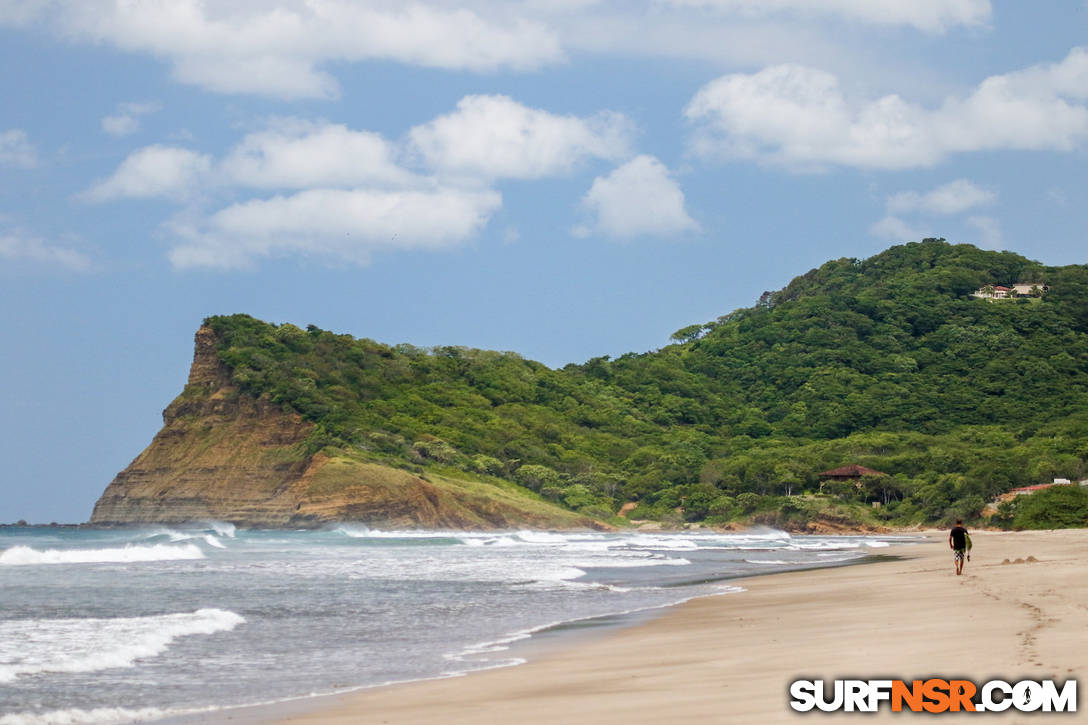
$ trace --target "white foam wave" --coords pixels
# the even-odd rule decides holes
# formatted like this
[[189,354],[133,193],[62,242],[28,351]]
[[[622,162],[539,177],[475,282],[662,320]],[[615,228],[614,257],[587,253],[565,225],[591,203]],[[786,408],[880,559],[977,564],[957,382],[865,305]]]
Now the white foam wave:
[[158,720],[183,714],[190,714],[198,711],[170,710],[163,710],[156,708],[129,709],[125,708],[95,708],[93,709],[72,709],[37,712],[19,712],[0,716],[0,725],[121,725],[126,723]]
[[572,567],[561,567],[549,571],[535,572],[536,580],[554,582],[569,581],[584,576],[586,573],[583,569]]
[[341,524],[330,530],[331,532],[352,538],[363,539],[434,539],[438,540],[461,539],[467,535],[463,532],[442,531],[434,530],[413,531],[403,530],[391,530],[387,531],[370,529],[364,525]]
[[658,550],[668,550],[672,551],[691,550],[699,548],[698,544],[690,538],[680,538],[673,535],[660,535],[656,536],[644,535],[636,535],[625,540],[617,541],[617,545],[630,547],[645,548],[652,548]]
[[367,538],[371,537],[372,533],[367,527],[362,526],[341,525],[333,529],[333,533],[337,533],[352,538]]
[[215,536],[209,534],[203,536],[204,541],[211,546],[217,548],[224,549],[227,547],[219,541]]
[[744,561],[747,563],[759,565],[788,565],[799,564],[800,562],[781,560],[765,560],[745,559]]
[[864,542],[865,546],[869,548],[885,548],[891,545],[885,541],[874,540]]
[[215,534],[229,538],[235,538],[237,528],[235,525],[228,522],[210,520],[203,523],[207,528],[215,532]]
[[472,546],[514,547],[525,543],[519,541],[513,537],[509,536],[471,537],[462,535],[458,537],[465,545]]
[[676,558],[655,557],[651,558],[612,558],[589,561],[576,562],[574,566],[585,567],[618,568],[633,568],[663,566],[687,566],[693,564],[690,560],[678,557]]
[[192,531],[185,530],[181,531],[167,528],[157,528],[148,532],[142,537],[144,541],[164,537],[168,538],[171,543],[177,543],[197,539],[205,541],[208,544],[216,548],[226,548],[219,540],[217,534],[206,533],[206,530]]
[[177,540],[178,537],[184,537],[181,533],[173,529],[162,527],[156,527],[145,532],[141,538],[144,540],[154,539],[160,537],[166,537],[172,540]]
[[517,538],[527,543],[544,544],[568,544],[571,540],[571,536],[562,534],[542,531],[523,530],[516,533]]
[[754,530],[733,534],[728,534],[721,537],[727,540],[744,541],[790,541],[794,538],[787,532],[774,529],[767,529],[765,530]]
[[97,619],[93,618],[67,619],[0,620],[0,683],[13,681],[19,676],[46,673],[76,673],[134,666],[137,660],[161,655],[177,638],[201,634],[208,635],[233,629],[246,620],[234,612],[207,607],[193,612],[141,617]]
[[204,555],[200,548],[193,544],[178,546],[157,544],[149,546],[128,546],[117,548],[87,549],[56,549],[38,550],[25,546],[15,546],[0,552],[0,565],[80,564],[85,563],[120,563],[203,559]]
[[555,580],[551,581],[539,580],[522,585],[518,588],[526,590],[548,591],[565,590],[594,591],[607,591],[617,593],[628,593],[634,591],[655,591],[657,587],[626,587],[600,582],[587,581]]
[[220,548],[226,548],[218,541],[218,537],[235,538],[236,529],[232,524],[214,521],[207,521],[196,525],[192,528],[184,528],[180,530],[166,527],[157,527],[149,530],[141,537],[144,541],[166,536],[173,543],[197,539],[202,539],[211,545]]
[[859,548],[860,544],[853,542],[820,541],[818,542],[793,544],[790,549],[800,551],[837,551],[855,549]]

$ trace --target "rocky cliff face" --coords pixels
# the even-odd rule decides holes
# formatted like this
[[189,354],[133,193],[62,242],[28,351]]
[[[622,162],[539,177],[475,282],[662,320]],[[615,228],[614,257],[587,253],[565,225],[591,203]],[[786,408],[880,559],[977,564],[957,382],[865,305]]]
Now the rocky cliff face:
[[212,519],[253,527],[317,526],[332,521],[358,521],[377,526],[445,528],[567,527],[593,525],[588,519],[496,486],[435,476],[424,477],[348,456],[304,455],[302,444],[314,425],[264,400],[247,395],[232,385],[229,370],[218,360],[216,333],[204,326],[196,333],[194,357],[186,389],[163,411],[164,425],[148,447],[110,483],[94,507],[91,524],[180,523]]
[[294,515],[301,500],[297,488],[311,464],[294,451],[310,431],[311,425],[265,401],[243,395],[231,384],[230,375],[217,358],[215,334],[204,326],[196,334],[195,352],[188,383],[182,393],[163,412],[164,425],[148,447],[110,483],[94,508],[90,523],[174,523],[204,519],[244,521],[253,525],[285,525]]

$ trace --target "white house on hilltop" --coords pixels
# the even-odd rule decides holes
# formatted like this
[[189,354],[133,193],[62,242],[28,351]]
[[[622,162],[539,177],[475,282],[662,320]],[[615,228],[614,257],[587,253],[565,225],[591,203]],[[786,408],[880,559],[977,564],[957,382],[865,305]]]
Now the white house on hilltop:
[[980,288],[970,296],[986,299],[1001,299],[1036,296],[1040,296],[1048,291],[1049,287],[1045,284],[1040,282],[1021,282],[1007,286],[990,284]]

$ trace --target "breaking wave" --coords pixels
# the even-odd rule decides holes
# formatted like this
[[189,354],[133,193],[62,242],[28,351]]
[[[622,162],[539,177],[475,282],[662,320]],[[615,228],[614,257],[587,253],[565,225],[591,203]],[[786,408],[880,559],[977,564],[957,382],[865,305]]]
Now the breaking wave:
[[175,711],[152,708],[129,709],[125,708],[104,708],[82,709],[75,708],[40,712],[19,712],[0,716],[0,725],[120,725],[133,722],[143,722],[161,719],[186,713],[188,711]]
[[128,618],[38,619],[0,621],[0,683],[14,681],[17,677],[45,673],[83,673],[115,668],[133,667],[136,661],[161,655],[178,638],[200,634],[207,635],[230,630],[245,622],[244,618],[234,612],[206,607],[195,612]]
[[39,550],[25,546],[15,546],[0,552],[0,565],[14,566],[21,565],[103,563],[120,563],[204,559],[204,554],[200,548],[193,544],[174,546],[163,544],[157,544],[149,546],[128,546],[116,548],[86,549],[53,549]]

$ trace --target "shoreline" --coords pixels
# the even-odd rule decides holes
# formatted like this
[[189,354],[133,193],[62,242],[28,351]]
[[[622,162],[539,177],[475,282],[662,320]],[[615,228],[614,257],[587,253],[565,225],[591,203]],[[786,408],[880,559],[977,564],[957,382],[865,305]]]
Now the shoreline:
[[[889,554],[885,548],[866,548],[857,558],[816,563],[796,563],[777,570],[768,570],[755,574],[725,574],[667,585],[681,591],[688,585],[713,584],[720,588],[719,592],[690,594],[667,603],[620,611],[561,620],[506,634],[470,646],[460,652],[448,655],[451,671],[415,679],[364,684],[332,692],[316,692],[256,703],[199,709],[169,715],[154,721],[162,725],[212,725],[229,722],[233,725],[253,725],[279,721],[285,717],[304,716],[320,710],[344,698],[386,689],[474,677],[493,671],[519,668],[538,660],[561,655],[570,649],[586,646],[619,632],[644,626],[696,600],[742,595],[746,591],[741,582],[769,577],[871,565],[900,558]],[[905,539],[902,544],[892,543],[891,547],[910,546],[922,543],[923,539],[917,531],[891,535]],[[852,533],[843,536],[874,536],[870,533]]]
[[[1088,631],[1088,565],[1079,560],[1088,532],[1072,530],[1027,532],[976,532],[973,559],[962,577],[954,577],[944,532],[925,532],[927,541],[879,552],[889,558],[869,564],[766,574],[732,581],[746,590],[735,594],[692,599],[632,626],[610,627],[540,648],[538,640],[527,663],[470,672],[464,675],[394,684],[184,718],[186,722],[279,723],[326,725],[345,723],[474,723],[515,718],[528,723],[570,722],[629,723],[672,721],[700,717],[721,719],[726,712],[737,722],[790,720],[803,715],[789,710],[787,689],[793,679],[958,677],[978,682],[994,679],[1068,679],[1088,670],[1088,655],[1068,633]],[[902,714],[883,711],[868,718],[896,718]]]

